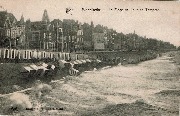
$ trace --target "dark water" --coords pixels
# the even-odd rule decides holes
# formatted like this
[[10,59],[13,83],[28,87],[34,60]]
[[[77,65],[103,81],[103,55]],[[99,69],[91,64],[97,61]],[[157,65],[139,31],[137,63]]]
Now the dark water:
[[[173,115],[178,115],[179,106],[180,86],[180,74],[179,67],[171,62],[169,57],[164,56],[156,59],[144,62],[137,65],[133,65],[121,66],[121,65],[114,67],[108,67],[104,69],[89,72],[85,72],[78,77],[69,77],[69,81],[65,83],[61,84],[57,84],[56,88],[55,88],[50,96],[54,98],[64,105],[73,115],[76,112],[80,113],[85,112],[89,112],[98,112],[105,108],[109,105],[126,104],[130,104],[137,103],[136,105],[142,106],[143,105],[138,103],[144,103],[154,108],[154,106],[158,113],[156,114],[160,116],[162,112],[164,116],[168,112]],[[158,112],[158,108],[162,108],[163,110]],[[128,106],[129,109],[133,108],[133,106],[131,107]],[[146,112],[148,113],[152,111]]]
[[85,115],[92,116],[90,115],[105,116],[115,115],[128,116],[178,116],[179,111],[180,85],[180,66],[177,65],[170,61],[170,57],[165,56],[152,60],[143,62],[136,65],[128,65],[124,66],[120,65],[115,67],[107,67],[103,69],[99,70],[89,71],[83,73],[77,77],[67,77],[67,81],[63,80],[54,83],[52,92],[39,101],[41,107],[63,108],[63,110],[54,110],[44,111],[28,112],[22,113],[28,115],[65,115],[69,116],[74,115]]

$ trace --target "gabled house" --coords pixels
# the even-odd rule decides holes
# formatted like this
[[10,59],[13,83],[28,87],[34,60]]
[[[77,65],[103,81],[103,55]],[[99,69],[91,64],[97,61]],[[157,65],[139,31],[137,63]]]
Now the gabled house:
[[19,33],[19,28],[17,26],[17,20],[13,14],[11,13],[6,12],[8,11],[0,11],[0,39],[1,43],[2,43],[4,44],[0,46],[3,47],[16,48],[17,46],[16,47],[17,43],[17,37],[19,37],[18,31]]
[[31,49],[37,49],[49,51],[54,51],[55,45],[54,40],[52,38],[52,31],[54,30],[51,30],[51,25],[47,12],[47,10],[44,10],[44,13],[41,21],[30,22],[29,20],[29,24],[27,21],[26,28],[27,28],[26,31],[27,38],[28,44],[29,45],[28,48]]

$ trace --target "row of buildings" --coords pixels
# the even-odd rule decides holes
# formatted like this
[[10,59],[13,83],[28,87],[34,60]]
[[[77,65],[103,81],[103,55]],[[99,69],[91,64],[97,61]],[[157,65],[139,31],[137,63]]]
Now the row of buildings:
[[104,44],[105,33],[95,33],[91,32],[92,36],[87,38],[84,40],[84,33],[83,29],[82,24],[77,21],[72,20],[68,19],[65,19],[62,21],[58,19],[54,19],[53,21],[50,21],[48,15],[47,10],[44,10],[44,13],[42,17],[42,20],[40,21],[31,22],[29,18],[25,23],[24,18],[22,14],[20,21],[17,21],[17,20],[13,14],[6,11],[0,11],[0,43],[1,43],[0,47],[14,48],[17,49],[34,49],[50,51],[56,51],[75,52],[82,51],[87,48],[90,50],[97,49],[105,49]]
[[155,50],[162,49],[167,48],[165,49],[175,48],[172,44],[154,39],[138,36],[135,32],[129,34],[117,33],[115,30],[99,25],[94,26],[93,22],[90,24],[86,23],[82,24],[77,21],[69,19],[63,19],[63,21],[56,19],[50,21],[47,11],[45,9],[41,21],[30,22],[30,19],[24,21],[23,14],[18,22],[13,14],[6,11],[0,11],[0,47],[8,48],[21,49],[32,49],[48,51],[74,52],[96,51],[97,50],[146,50],[150,49]]

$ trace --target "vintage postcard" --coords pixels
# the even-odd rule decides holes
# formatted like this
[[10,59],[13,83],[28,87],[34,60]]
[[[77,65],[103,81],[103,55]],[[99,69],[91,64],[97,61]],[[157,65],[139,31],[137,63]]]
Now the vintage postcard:
[[180,104],[180,22],[180,1],[171,1],[115,0],[0,0],[0,115],[9,115],[44,116],[48,115],[57,116],[179,116]]

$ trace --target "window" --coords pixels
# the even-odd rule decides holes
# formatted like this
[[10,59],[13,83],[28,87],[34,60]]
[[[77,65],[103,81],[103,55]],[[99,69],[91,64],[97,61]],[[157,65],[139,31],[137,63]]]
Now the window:
[[44,33],[44,38],[46,38],[46,33]]
[[8,28],[7,30],[7,36],[11,35],[10,34],[10,30]]

